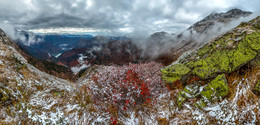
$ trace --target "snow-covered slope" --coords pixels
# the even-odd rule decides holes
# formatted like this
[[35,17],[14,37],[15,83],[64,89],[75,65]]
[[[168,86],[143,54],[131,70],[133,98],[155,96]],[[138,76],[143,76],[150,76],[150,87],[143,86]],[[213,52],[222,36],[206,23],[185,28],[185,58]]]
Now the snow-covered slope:
[[[208,79],[200,80],[195,77],[190,77],[190,82],[181,85],[179,81],[172,85],[166,84],[161,80],[161,76],[160,69],[164,67],[161,64],[153,62],[141,64],[131,64],[123,66],[92,66],[81,75],[82,77],[75,83],[52,76],[40,71],[29,64],[15,48],[16,48],[12,41],[1,31],[0,44],[0,124],[78,124],[82,125],[91,124],[124,124],[128,125],[143,124],[153,124],[157,125],[166,124],[258,124],[260,119],[260,98],[252,91],[255,87],[260,78],[260,60],[258,55],[244,64],[237,69],[220,76]],[[249,23],[243,23],[237,30],[239,33],[243,28],[248,33],[257,32],[259,35],[259,17]],[[223,90],[225,96],[207,96],[211,100],[217,99],[217,101],[206,101],[206,106],[196,105],[197,102],[204,99],[204,93],[211,89],[215,95],[215,91]],[[219,80],[224,87],[214,89],[214,83]],[[205,55],[199,59],[207,58],[210,55]],[[191,59],[197,56],[188,56],[187,59]],[[208,45],[215,45],[213,40]],[[224,47],[216,44],[215,48]],[[233,41],[233,36],[232,38],[224,41]],[[179,100],[185,98],[180,105]],[[228,45],[230,50],[233,46]],[[201,81],[195,84],[190,84],[195,82]],[[181,73],[186,73],[184,69]],[[174,78],[174,73],[170,76]],[[228,85],[228,94],[226,88]],[[259,43],[254,46],[258,47]]]

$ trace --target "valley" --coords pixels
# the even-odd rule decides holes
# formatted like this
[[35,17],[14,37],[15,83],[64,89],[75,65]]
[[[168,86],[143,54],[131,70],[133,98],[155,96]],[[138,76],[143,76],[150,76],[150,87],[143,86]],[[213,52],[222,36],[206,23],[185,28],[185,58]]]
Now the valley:
[[[23,31],[17,31],[17,34],[24,35],[26,39],[17,39],[11,38],[1,29],[0,32],[0,124],[88,124],[97,125],[110,124],[114,125],[155,124],[161,125],[184,124],[259,124],[260,118],[260,16],[254,16],[252,12],[244,11],[237,9],[233,9],[222,13],[213,13],[194,24],[181,33],[173,34],[165,32],[156,32],[144,39],[140,39],[123,36],[118,36],[58,34],[39,34]],[[26,44],[32,38],[38,42]]]

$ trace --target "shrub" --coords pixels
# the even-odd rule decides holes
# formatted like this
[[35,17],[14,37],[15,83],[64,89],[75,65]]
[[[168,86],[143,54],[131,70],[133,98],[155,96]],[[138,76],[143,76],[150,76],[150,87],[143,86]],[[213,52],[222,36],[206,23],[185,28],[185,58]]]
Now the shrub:
[[94,101],[98,105],[100,105],[100,108],[108,112],[114,116],[112,117],[116,117],[119,111],[122,112],[135,108],[152,105],[156,102],[156,99],[159,95],[160,91],[162,91],[163,83],[161,80],[160,70],[163,66],[161,64],[154,62],[142,64],[131,64],[124,66],[108,66],[97,69],[97,73],[90,76],[91,81],[90,84],[90,91]]

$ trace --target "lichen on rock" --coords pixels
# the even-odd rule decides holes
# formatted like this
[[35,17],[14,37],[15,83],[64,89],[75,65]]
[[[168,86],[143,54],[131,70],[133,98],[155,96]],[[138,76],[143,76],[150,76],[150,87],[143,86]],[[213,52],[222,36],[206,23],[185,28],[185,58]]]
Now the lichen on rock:
[[215,76],[217,73],[226,72],[230,72],[231,70],[231,68],[229,62],[229,58],[227,54],[227,51],[217,51],[210,56],[205,58],[206,59],[201,59],[194,63],[192,67],[194,67],[193,74],[197,75],[198,76],[203,79],[211,78]]
[[211,101],[213,101],[213,98],[217,97],[216,98],[218,99],[227,95],[229,90],[226,77],[225,74],[223,74],[218,76],[206,86],[203,89],[201,93],[202,96]]
[[255,94],[260,96],[260,79],[255,86],[253,90],[253,91]]
[[246,41],[244,41],[239,43],[237,48],[233,50],[232,49],[229,53],[229,57],[231,61],[232,65],[232,70],[230,71],[234,71],[236,70],[253,59],[257,56],[257,52],[250,48]]
[[188,99],[197,98],[195,97],[199,96],[199,85],[195,84],[190,85],[185,86],[185,88],[181,91],[179,92],[177,96],[176,101],[178,108],[181,108],[183,103]]
[[254,32],[250,34],[245,37],[244,41],[247,41],[251,48],[259,52],[258,53],[260,52],[260,32]]
[[171,66],[169,66],[163,69],[161,69],[161,71],[163,75],[162,74],[162,79],[167,83],[172,83],[176,81],[181,79],[183,75],[185,75],[189,73],[190,71],[190,69],[184,65],[179,63]]
[[227,85],[227,80],[225,74],[221,74],[223,75],[219,75],[213,80],[203,88],[201,92],[199,90],[199,85],[187,85],[183,90],[179,92],[177,96],[176,101],[178,107],[181,108],[183,103],[188,99],[195,99],[199,97],[199,94],[202,98],[193,105],[196,107],[204,107],[206,106],[208,101],[213,102],[220,99],[220,98],[224,97],[228,94],[229,90],[228,83]]

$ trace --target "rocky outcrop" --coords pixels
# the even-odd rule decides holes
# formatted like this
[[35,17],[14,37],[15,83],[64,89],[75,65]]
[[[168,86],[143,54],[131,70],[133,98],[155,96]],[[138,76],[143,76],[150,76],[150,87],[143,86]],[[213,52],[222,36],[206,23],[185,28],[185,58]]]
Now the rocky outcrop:
[[[176,63],[165,68],[161,70],[162,74],[162,79],[168,84],[185,84],[190,79],[188,78],[199,77],[200,81],[210,81],[210,83],[203,87],[202,91],[198,92],[198,85],[192,88],[191,85],[187,85],[177,96],[177,106],[181,107],[184,102],[190,97],[194,98],[199,94],[202,98],[196,102],[196,106],[201,107],[206,106],[208,101],[212,102],[226,96],[229,92],[229,88],[225,74],[228,74],[237,70],[246,64],[258,57],[260,52],[260,31],[259,27],[260,21],[260,17],[257,17],[249,22],[241,24],[231,31],[211,41],[207,44],[185,57],[181,59]],[[260,92],[259,81],[258,84],[255,86],[254,93],[258,94]]]
[[205,86],[200,86],[200,84],[193,84],[185,86],[185,88],[181,91],[178,94],[176,101],[178,107],[181,108],[183,103],[188,99],[195,99],[201,96],[201,99],[195,103],[195,106],[199,107],[203,107],[207,105],[207,101],[213,102],[218,100],[223,97],[224,97],[228,94],[229,90],[227,82],[227,80],[224,74],[218,76],[208,84]]
[[212,101],[214,97],[214,94],[217,98],[226,96],[228,93],[228,89],[227,80],[224,74],[223,74],[218,76],[212,81],[211,82],[211,83],[204,87],[201,93],[202,96],[207,99]]
[[184,65],[182,64],[178,64],[168,67],[165,68],[160,71],[163,73],[162,78],[166,83],[172,83],[178,80],[181,80],[182,76],[183,76],[189,73],[190,71],[190,69]]
[[190,29],[194,30],[199,33],[201,33],[205,31],[211,27],[214,26],[215,23],[220,22],[226,23],[234,19],[234,18],[245,17],[251,14],[252,14],[252,12],[244,11],[243,11],[239,9],[232,9],[227,12],[225,13],[213,13],[208,16],[202,20],[196,23],[189,28]]
[[[167,67],[161,70],[164,77],[165,81],[169,81],[173,82],[181,79],[188,75],[191,76],[196,76],[202,79],[214,78],[219,74],[233,72],[253,59],[258,55],[260,47],[259,48],[260,42],[260,29],[254,26],[260,23],[260,17],[258,17],[251,21],[245,26],[239,25],[238,27],[222,36],[222,37],[217,38],[199,49],[195,51],[186,57],[182,59],[180,59],[178,63]],[[189,73],[188,72],[182,73],[188,69]],[[177,75],[168,75],[170,74],[179,74]],[[181,67],[186,67],[184,68],[180,68]]]
[[190,85],[185,86],[185,88],[181,91],[178,93],[176,101],[178,108],[181,108],[183,103],[188,99],[192,99],[198,97],[200,95],[199,88],[200,88],[199,84],[194,84]]
[[[227,31],[224,27],[229,27],[231,30],[231,28],[236,26],[236,24],[231,21],[236,21],[240,18],[242,18],[250,15],[252,13],[250,12],[244,11],[237,9],[233,9],[225,13],[213,13],[206,17],[202,20],[197,22],[185,31],[179,34],[170,36],[169,37],[169,33],[168,36],[164,35],[157,35],[160,36],[164,36],[164,38],[160,37],[159,37],[158,41],[153,43],[160,43],[160,47],[155,47],[151,48],[151,47],[147,50],[153,50],[157,49],[161,53],[157,54],[159,53],[154,54],[153,59],[156,61],[161,63],[165,65],[168,65],[177,60],[184,52],[189,51],[201,46],[208,41],[218,36]],[[149,51],[147,52],[153,53],[153,51]],[[164,33],[157,33],[159,34],[163,34]]]

